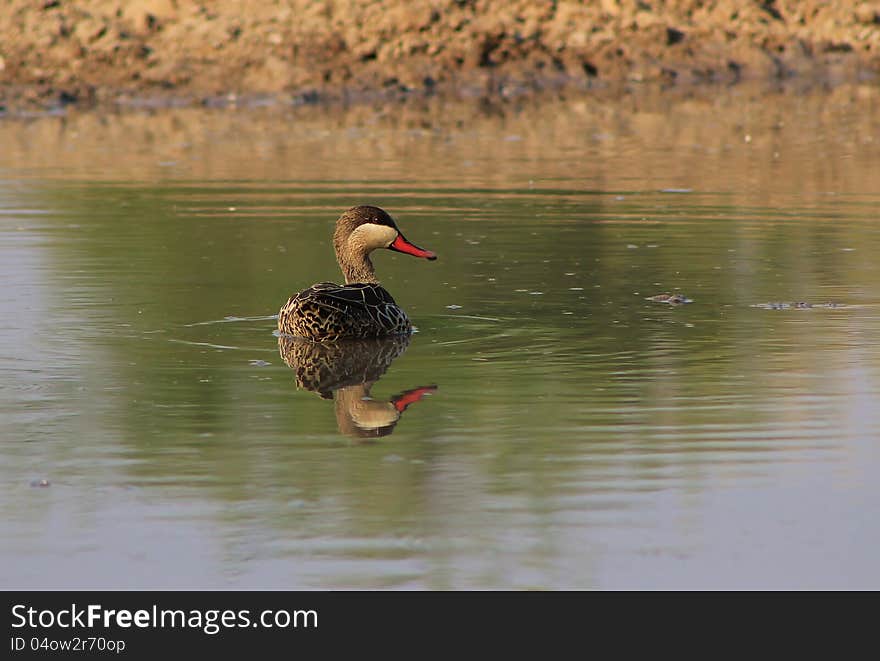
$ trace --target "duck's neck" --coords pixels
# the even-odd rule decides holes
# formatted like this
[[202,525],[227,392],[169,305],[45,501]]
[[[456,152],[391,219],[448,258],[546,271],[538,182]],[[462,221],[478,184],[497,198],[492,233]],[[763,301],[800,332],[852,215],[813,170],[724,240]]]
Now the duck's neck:
[[337,226],[334,236],[334,249],[337,261],[345,277],[345,284],[362,283],[378,283],[375,274],[374,268],[369,256],[371,249],[364,244],[364,233],[346,231],[344,227]]
[[378,283],[373,265],[368,255],[364,253],[346,254],[337,254],[337,258],[345,278],[345,284],[362,283]]

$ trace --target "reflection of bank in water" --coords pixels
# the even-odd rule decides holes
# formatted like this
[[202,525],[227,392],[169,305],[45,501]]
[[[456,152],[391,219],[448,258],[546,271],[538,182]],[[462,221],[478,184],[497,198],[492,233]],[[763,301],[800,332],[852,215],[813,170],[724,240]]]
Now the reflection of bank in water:
[[372,438],[391,434],[406,407],[437,389],[436,385],[415,387],[387,400],[373,400],[369,391],[396,358],[404,353],[411,339],[409,335],[395,337],[327,343],[317,343],[295,337],[280,335],[278,341],[280,354],[285,363],[295,371],[297,386],[317,393],[324,399],[333,399],[338,426],[341,433],[358,438]]

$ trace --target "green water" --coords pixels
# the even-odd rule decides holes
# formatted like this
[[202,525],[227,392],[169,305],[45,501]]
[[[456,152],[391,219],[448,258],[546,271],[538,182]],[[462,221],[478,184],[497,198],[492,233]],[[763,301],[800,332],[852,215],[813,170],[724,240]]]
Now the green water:
[[[43,118],[1,127],[9,150],[0,165],[0,587],[545,588],[880,587],[875,555],[880,536],[880,357],[878,120],[873,95],[832,103],[826,95],[739,96],[729,90],[711,113],[683,102],[621,103],[618,114],[584,99],[445,118],[438,108],[410,110],[403,120],[381,111],[325,116],[310,111],[168,111],[142,116]],[[373,258],[380,278],[419,330],[360,392],[356,381],[334,400],[305,387],[280,353],[273,315],[290,294],[317,281],[340,278],[329,239],[338,213],[358,203],[378,204],[393,214],[409,240],[440,255],[435,263],[384,251]],[[364,395],[388,416],[380,433],[349,415]],[[694,302],[675,306],[646,299],[677,291]],[[811,309],[764,310],[760,303],[802,301]],[[427,385],[401,413],[387,403]]]

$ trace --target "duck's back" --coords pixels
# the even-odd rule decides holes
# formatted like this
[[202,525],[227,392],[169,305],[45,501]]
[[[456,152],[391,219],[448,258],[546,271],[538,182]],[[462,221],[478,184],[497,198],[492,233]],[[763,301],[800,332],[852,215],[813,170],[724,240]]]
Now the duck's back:
[[343,285],[323,281],[291,297],[279,312],[278,327],[280,332],[307,338],[316,341],[331,341],[348,338],[365,338],[407,334],[412,331],[412,325],[405,313],[399,308],[390,294],[378,284],[362,283]]

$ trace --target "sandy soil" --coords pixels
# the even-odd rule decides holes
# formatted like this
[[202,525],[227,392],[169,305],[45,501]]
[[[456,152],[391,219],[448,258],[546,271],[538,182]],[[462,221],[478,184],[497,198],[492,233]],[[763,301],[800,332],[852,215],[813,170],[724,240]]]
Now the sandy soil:
[[605,85],[625,81],[660,81],[671,84],[801,76],[849,80],[880,76],[880,2],[828,2],[816,0],[597,0],[592,2],[472,0],[266,0],[257,3],[240,0],[9,0],[0,4],[0,107],[7,109],[105,103],[185,102],[226,103],[233,99],[278,98],[289,101],[333,100],[444,93],[509,96],[548,87]]

